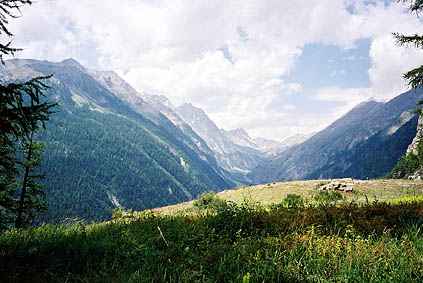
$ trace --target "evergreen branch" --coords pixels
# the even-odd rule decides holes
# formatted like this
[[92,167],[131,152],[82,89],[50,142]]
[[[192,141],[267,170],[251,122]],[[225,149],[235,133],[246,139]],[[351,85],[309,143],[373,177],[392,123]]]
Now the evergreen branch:
[[415,13],[417,16],[422,9],[423,11],[423,0],[398,0],[398,2],[408,3],[411,2],[409,6],[408,11],[411,13]]
[[414,109],[413,112],[415,114],[419,116],[423,115],[423,112],[421,108],[416,108],[418,109]]
[[418,88],[423,87],[423,65],[421,66],[416,68],[409,71],[403,75],[403,78],[407,81],[409,86],[412,88]]
[[409,47],[411,46],[415,48],[419,49],[423,48],[423,36],[416,34],[409,36],[402,35],[398,33],[392,33],[392,34],[396,41],[396,44],[399,46],[404,46]]
[[[0,0],[0,35],[4,34],[9,37],[13,37],[13,33],[9,30],[7,26],[9,23],[9,18],[15,19],[21,17],[22,13],[20,8],[24,5],[30,5],[34,2],[31,0]],[[4,65],[3,55],[11,55],[13,56],[15,52],[23,50],[20,48],[14,48],[10,46],[11,42],[5,44],[0,44],[0,62]],[[18,12],[19,14],[15,13]]]
[[[24,5],[30,5],[32,4],[32,0],[1,0],[0,3],[0,34],[3,33],[10,37],[14,35],[10,32],[10,30],[5,26],[9,23],[8,18],[8,17],[12,18],[12,19],[20,17],[22,14],[20,8]],[[21,15],[16,15],[13,11],[17,11]]]

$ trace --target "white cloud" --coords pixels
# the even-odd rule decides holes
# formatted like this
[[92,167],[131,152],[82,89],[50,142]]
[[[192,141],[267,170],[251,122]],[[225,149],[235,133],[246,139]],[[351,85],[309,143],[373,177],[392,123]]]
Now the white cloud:
[[[379,98],[389,98],[405,89],[400,73],[422,62],[418,52],[399,48],[392,41],[391,32],[414,33],[423,29],[422,22],[413,15],[406,14],[402,3],[393,3],[386,7],[382,0],[370,5],[365,0],[327,0],[267,1],[239,0],[191,1],[175,0],[171,1],[109,0],[96,1],[41,0],[23,11],[25,16],[12,22],[11,28],[16,34],[15,44],[27,48],[18,56],[59,61],[72,56],[88,67],[116,70],[139,91],[166,94],[174,103],[191,102],[206,110],[220,127],[234,128],[243,127],[255,134],[280,139],[297,131],[309,132],[335,118],[336,114],[349,109],[354,103],[372,96]],[[280,98],[296,95],[302,91],[302,86],[294,82],[287,83],[283,78],[292,71],[306,44],[319,43],[338,46],[343,49],[353,48],[356,40],[370,37],[371,43],[370,56],[373,63],[369,71],[372,87],[367,89],[340,89],[332,86],[315,92],[315,99],[340,102],[342,106],[330,110],[331,115],[313,118],[313,113],[299,113],[295,121],[287,119],[286,111],[293,109],[270,110],[269,106]],[[223,47],[229,52],[230,60],[220,51]],[[355,12],[351,15],[346,8],[352,4]]]
[[284,105],[283,108],[283,109],[288,110],[295,110],[296,109],[295,105],[291,104],[286,104],[288,105]]
[[373,87],[373,96],[378,99],[390,99],[403,92],[407,89],[406,83],[402,77],[402,74],[409,70],[422,64],[423,64],[423,57],[420,51],[396,46],[391,37],[389,36],[383,36],[377,38],[372,42],[370,50],[370,55],[372,59],[372,66],[369,70],[369,74]]
[[312,98],[317,101],[334,102],[338,102],[339,105],[331,109],[329,109],[327,117],[330,117],[332,121],[337,118],[344,114],[349,110],[359,103],[372,98],[373,93],[371,89],[367,88],[347,88],[331,87],[320,89]]

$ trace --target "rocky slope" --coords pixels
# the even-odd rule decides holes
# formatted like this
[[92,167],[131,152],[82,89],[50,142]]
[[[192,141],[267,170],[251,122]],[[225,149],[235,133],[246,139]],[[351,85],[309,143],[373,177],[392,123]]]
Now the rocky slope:
[[251,147],[238,145],[228,138],[214,123],[206,114],[203,110],[190,104],[183,104],[176,109],[179,115],[207,144],[212,151],[213,151],[219,165],[223,168],[231,173],[232,179],[239,184],[245,184],[251,181],[245,176],[249,171],[262,161],[264,160],[264,156],[262,152]]

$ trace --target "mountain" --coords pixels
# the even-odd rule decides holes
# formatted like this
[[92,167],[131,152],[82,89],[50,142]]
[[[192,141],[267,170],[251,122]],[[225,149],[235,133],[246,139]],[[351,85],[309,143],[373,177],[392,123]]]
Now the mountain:
[[49,81],[50,88],[46,93],[48,98],[59,102],[58,112],[52,115],[46,126],[47,130],[39,133],[38,138],[46,142],[46,150],[42,158],[42,168],[47,177],[43,181],[46,187],[47,199],[50,208],[40,221],[56,222],[64,219],[77,217],[96,221],[109,219],[113,208],[121,208],[139,210],[187,201],[206,191],[217,191],[235,186],[232,182],[224,176],[225,172],[218,165],[210,149],[200,149],[206,142],[198,140],[198,145],[178,127],[113,72],[100,72],[87,69],[71,58],[58,63],[44,61],[15,59],[6,61],[6,67],[0,68],[3,81],[26,79],[36,76],[53,74],[53,78]]
[[269,140],[261,138],[257,138],[253,139],[257,142],[259,148],[264,152],[265,152],[267,158],[272,158],[279,155],[280,154],[290,148],[305,141],[314,135],[316,133],[311,133],[309,134],[298,134],[289,137],[280,142],[276,141]]
[[[209,148],[213,151],[219,165],[230,173],[232,180],[239,184],[245,184],[251,182],[246,176],[249,171],[263,161],[265,157],[263,153],[257,149],[248,146],[244,140],[244,145],[233,142],[227,135],[226,131],[221,131],[202,109],[195,107],[191,104],[185,103],[176,108],[176,110],[179,115],[207,144]],[[249,140],[248,136],[245,140]]]
[[127,103],[131,109],[147,118],[157,125],[164,128],[182,143],[189,147],[198,154],[201,159],[209,163],[213,168],[213,170],[223,178],[227,173],[219,167],[214,157],[213,151],[206,144],[178,115],[175,108],[169,100],[164,95],[152,95],[145,93],[140,94],[114,72],[112,71],[104,71],[88,70],[100,84],[107,88],[121,99]]
[[423,91],[420,89],[407,91],[386,103],[370,101],[360,104],[322,131],[316,134],[304,142],[287,150],[270,160],[264,162],[253,169],[249,176],[255,183],[261,183],[285,180],[313,179],[349,177],[365,179],[382,177],[387,174],[394,166],[398,160],[404,153],[416,134],[417,117],[412,112],[419,100],[423,99]]
[[232,130],[226,131],[228,130],[221,129],[224,135],[234,143],[241,146],[248,147],[255,149],[261,152],[266,156],[272,155],[275,152],[281,152],[285,150],[291,146],[301,142],[305,140],[301,134],[297,136],[288,138],[281,142],[267,139],[259,137],[252,139],[245,130],[241,128],[237,129]]
[[220,130],[223,134],[227,138],[235,144],[241,146],[255,148],[257,147],[257,143],[251,138],[245,130],[241,128],[237,128],[237,129],[230,130],[220,129]]
[[243,185],[251,183],[249,176],[251,170],[269,158],[281,153],[294,145],[303,141],[312,135],[300,135],[288,138],[282,142],[260,138],[251,138],[245,130],[241,128],[231,130],[219,129],[216,125],[207,115],[202,109],[196,107],[189,103],[185,103],[173,110],[182,118],[182,120],[187,124],[202,138],[213,152],[218,164],[231,174],[226,175],[239,185]]

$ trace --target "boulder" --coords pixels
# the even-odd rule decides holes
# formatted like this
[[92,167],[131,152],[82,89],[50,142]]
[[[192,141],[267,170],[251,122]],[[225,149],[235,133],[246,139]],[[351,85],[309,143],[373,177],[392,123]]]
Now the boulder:
[[354,189],[350,186],[347,186],[344,190],[344,192],[352,192],[353,190]]
[[350,192],[353,190],[352,186],[349,186],[345,183],[341,183],[337,181],[334,181],[330,183],[322,186],[321,185],[320,190],[336,190],[344,192]]
[[409,180],[423,180],[423,168],[420,168],[416,170],[413,174],[408,177]]

